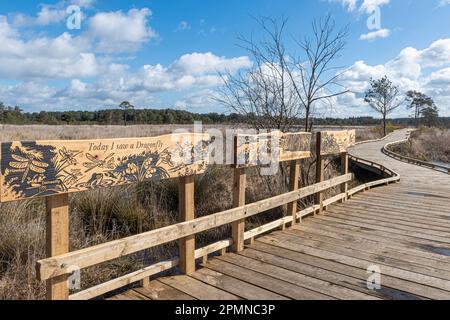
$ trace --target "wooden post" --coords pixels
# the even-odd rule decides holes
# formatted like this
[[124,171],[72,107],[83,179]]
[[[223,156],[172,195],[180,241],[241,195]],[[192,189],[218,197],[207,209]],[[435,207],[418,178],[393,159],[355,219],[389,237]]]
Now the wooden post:
[[[321,154],[321,140],[322,136],[321,132],[317,132],[316,145],[316,183],[321,183],[324,179],[324,159],[322,155]],[[323,192],[318,192],[315,196],[315,203],[316,205],[320,205],[319,214],[323,214]]]
[[[341,154],[341,174],[343,175],[348,174],[348,160],[349,162],[348,154],[349,153],[345,152]],[[341,185],[341,193],[345,193],[345,198],[344,198],[340,201],[343,202],[347,201],[348,183],[346,182]]]
[[144,288],[149,286],[150,284],[150,277],[146,277],[140,281],[141,288],[142,287]]
[[[179,210],[180,222],[188,221],[194,219],[194,175],[182,177],[179,178]],[[195,272],[195,234],[187,237],[180,239],[179,244],[179,265],[181,273],[188,275]]]
[[[294,191],[298,189],[299,188],[300,168],[300,160],[292,160],[290,164],[290,174],[289,191]],[[292,216],[293,220],[292,221],[292,225],[296,224],[297,220],[297,201],[296,201],[289,203],[287,209],[287,214]]]
[[[233,207],[245,206],[246,173],[244,168],[234,168],[233,198]],[[233,242],[232,246],[234,252],[241,252],[244,248],[244,241],[245,223],[245,219],[242,219],[232,223],[232,238]]]
[[[46,198],[46,251],[47,257],[51,257],[63,254],[68,253],[69,249],[69,225],[68,194],[62,194],[60,195],[50,196]],[[68,282],[67,283],[68,275],[61,275],[47,280],[46,285],[47,289],[46,296],[48,300],[68,300],[69,295]]]

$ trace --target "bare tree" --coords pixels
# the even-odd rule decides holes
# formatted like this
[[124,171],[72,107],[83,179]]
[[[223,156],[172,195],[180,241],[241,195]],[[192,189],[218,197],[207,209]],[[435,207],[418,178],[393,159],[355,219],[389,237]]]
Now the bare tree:
[[373,109],[382,115],[383,123],[383,132],[385,136],[387,134],[386,125],[386,120],[388,115],[397,108],[403,103],[399,96],[399,89],[389,80],[387,76],[377,80],[370,79],[370,87],[365,93],[365,100],[370,106]]
[[348,92],[339,82],[340,75],[344,72],[342,67],[335,66],[335,63],[344,49],[346,44],[346,38],[348,34],[348,25],[338,30],[331,16],[327,15],[324,19],[314,20],[312,24],[312,36],[300,40],[296,40],[297,45],[301,48],[306,57],[306,62],[302,57],[296,58],[289,74],[296,92],[305,109],[305,131],[312,131],[312,123],[311,118],[315,113],[314,107],[319,103],[331,103],[331,99]]
[[289,129],[301,117],[305,118],[305,131],[312,131],[312,125],[311,118],[314,114],[314,107],[319,103],[330,102],[332,98],[348,92],[338,82],[340,73],[334,64],[345,46],[345,39],[348,33],[347,27],[337,31],[335,24],[330,15],[324,19],[313,22],[312,27],[313,36],[299,40],[294,38],[294,42],[303,54],[299,56],[287,53],[284,36],[287,19],[264,18],[256,19],[264,36],[264,40],[256,42],[253,38],[239,37],[239,45],[248,52],[254,63],[252,68],[234,75],[230,73],[221,74],[224,85],[217,100],[232,110],[247,117],[252,125],[257,129],[266,128]]
[[270,18],[261,18],[256,21],[264,32],[264,39],[257,42],[252,38],[239,37],[239,46],[247,51],[253,62],[253,66],[235,75],[229,72],[220,74],[225,85],[219,90],[219,97],[215,99],[235,112],[244,115],[255,129],[278,129],[284,131],[288,130],[303,113],[303,109],[298,97],[291,83],[289,67],[286,61],[287,57],[283,37],[287,19],[277,20]]

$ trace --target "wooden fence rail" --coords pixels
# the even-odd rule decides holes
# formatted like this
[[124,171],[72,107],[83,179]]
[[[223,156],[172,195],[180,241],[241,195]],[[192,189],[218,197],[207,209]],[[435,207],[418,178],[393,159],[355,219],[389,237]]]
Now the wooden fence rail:
[[[348,155],[347,149],[355,143],[355,131],[321,132],[317,134],[317,175],[315,184],[299,188],[301,159],[310,157],[310,134],[300,133],[284,134],[280,132],[253,136],[237,135],[234,140],[233,208],[203,217],[195,217],[194,190],[194,175],[204,173],[209,161],[205,156],[205,148],[210,136],[188,134],[187,147],[180,143],[186,136],[178,135],[173,139],[168,136],[139,139],[139,145],[148,147],[135,152],[132,139],[87,142],[81,141],[67,143],[59,142],[2,143],[1,201],[10,201],[39,196],[46,196],[47,210],[47,251],[48,257],[37,262],[36,271],[38,279],[47,282],[47,299],[90,299],[139,281],[144,285],[148,282],[149,277],[178,266],[182,274],[190,274],[195,271],[197,259],[206,260],[211,253],[223,252],[229,248],[236,252],[243,250],[244,242],[275,229],[299,222],[305,216],[322,212],[329,205],[338,201],[344,202],[354,193],[379,185],[397,181],[401,178],[394,172],[374,163]],[[69,252],[68,225],[68,193],[154,179],[175,178],[179,178],[179,223],[165,227],[75,251]],[[145,250],[172,241],[179,241],[179,257],[153,264],[142,269],[70,295],[67,283],[68,277],[75,271]],[[267,154],[278,162],[290,161],[290,175],[289,192],[252,203],[246,203],[245,195],[246,185],[246,167],[267,165]],[[348,172],[349,160],[358,165],[371,167],[386,178],[348,190],[348,184],[354,176]],[[245,220],[250,217],[287,204],[287,216],[250,230],[245,231]],[[199,233],[231,224],[231,237],[201,248],[195,248],[195,236]],[[326,156],[341,156],[342,175],[324,181],[323,162]],[[56,173],[63,167],[65,172],[70,169],[84,169],[78,183]],[[176,163],[169,151],[173,149],[178,150],[181,146],[182,155],[191,157],[189,165],[183,167],[180,158]],[[297,201],[310,196],[316,196],[315,204],[310,207],[298,210]],[[328,199],[324,199],[324,191],[337,187],[340,193]],[[117,158],[112,146],[122,145]],[[35,185],[37,180],[39,188],[33,191],[23,191]],[[95,180],[86,175],[92,171]],[[273,147],[274,142],[280,146],[277,150]],[[194,150],[200,150],[200,156],[195,154]],[[44,170],[51,167],[51,171]]]
[[382,150],[383,153],[395,159],[412,164],[428,168],[449,174],[450,174],[450,167],[443,166],[438,164],[436,164],[405,156],[395,152],[391,150],[391,147],[404,143],[406,143],[410,138],[410,133],[412,132],[409,132],[406,138],[402,140],[393,142],[385,145]]

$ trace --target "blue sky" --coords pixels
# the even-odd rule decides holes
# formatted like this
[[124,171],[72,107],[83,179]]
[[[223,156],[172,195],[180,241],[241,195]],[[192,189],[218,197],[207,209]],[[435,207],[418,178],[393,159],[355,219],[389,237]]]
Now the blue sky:
[[[347,46],[338,64],[349,68],[340,81],[352,92],[336,99],[321,114],[340,117],[374,115],[363,101],[362,96],[370,77],[380,77],[386,74],[404,91],[411,89],[421,90],[434,97],[443,115],[450,116],[450,0],[240,0],[215,1],[199,0],[149,0],[145,1],[62,0],[58,1],[2,1],[0,8],[0,101],[10,105],[18,105],[27,111],[81,109],[89,110],[114,107],[125,99],[141,108],[177,108],[195,112],[228,111],[211,99],[220,83],[217,72],[227,70],[238,72],[252,65],[247,53],[236,45],[238,35],[258,37],[260,33],[252,16],[286,16],[289,20],[287,28],[287,48],[295,51],[295,45],[290,36],[309,35],[311,20],[331,13],[338,26],[349,24],[350,30]],[[66,21],[71,17],[65,10],[72,5],[78,6],[82,16],[80,29],[69,29]],[[368,29],[367,20],[379,9],[381,25]],[[402,107],[393,116],[405,116],[409,113]]]

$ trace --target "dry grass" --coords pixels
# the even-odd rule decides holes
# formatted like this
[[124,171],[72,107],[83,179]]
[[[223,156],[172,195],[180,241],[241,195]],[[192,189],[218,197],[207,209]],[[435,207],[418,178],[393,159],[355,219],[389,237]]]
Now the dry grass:
[[417,131],[413,132],[409,141],[392,147],[392,151],[393,151],[406,156],[424,161],[434,161],[446,163],[450,163],[450,129],[427,128],[423,127]]
[[[176,179],[85,192],[72,195],[70,199],[70,250],[75,250],[176,223],[178,214],[178,188]],[[44,299],[45,285],[35,279],[35,262],[45,257],[45,211],[43,199],[37,199],[10,203],[0,205],[0,299]],[[127,127],[113,126],[22,126],[2,126],[0,130],[1,140],[70,139],[145,136],[152,136],[170,132],[175,126],[131,126]],[[195,191],[196,215],[201,216],[225,210],[232,206],[232,170],[227,166],[211,166],[204,175],[196,176]],[[82,275],[82,287],[86,288],[141,268],[143,266],[177,255],[177,243],[170,243],[155,248],[83,270]],[[248,187],[246,193],[247,201],[252,202],[285,192],[288,168],[284,165],[277,176],[261,177],[256,169],[248,170]],[[197,235],[197,247],[230,237],[229,225]],[[248,219],[247,228],[253,228],[265,222],[271,221],[285,214],[285,208],[279,208],[252,218]],[[314,156],[310,159],[302,162],[302,185],[312,184],[314,180]],[[326,178],[338,175],[340,162],[332,159],[327,165]],[[358,139],[374,139],[378,137],[374,129],[358,130]],[[305,199],[301,205],[305,207],[309,205],[312,199]]]

